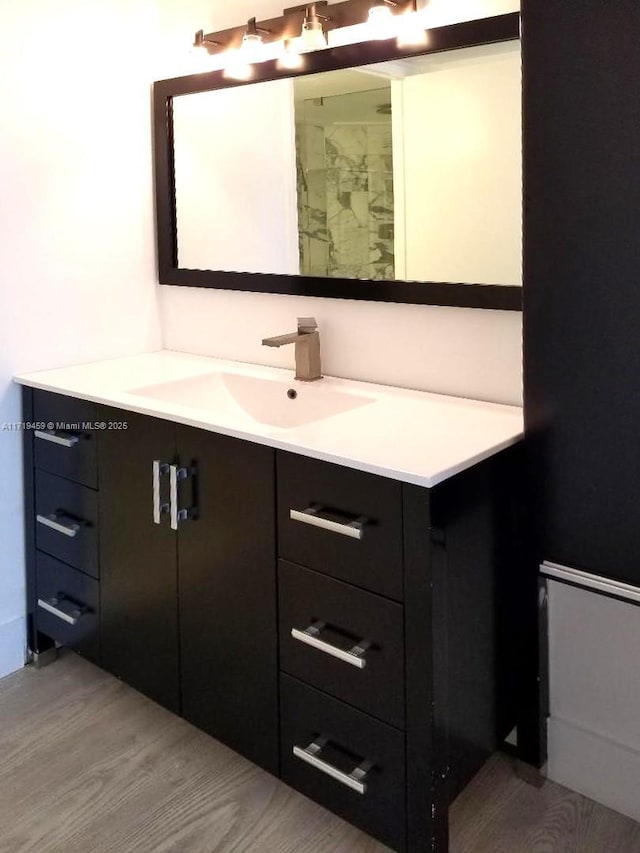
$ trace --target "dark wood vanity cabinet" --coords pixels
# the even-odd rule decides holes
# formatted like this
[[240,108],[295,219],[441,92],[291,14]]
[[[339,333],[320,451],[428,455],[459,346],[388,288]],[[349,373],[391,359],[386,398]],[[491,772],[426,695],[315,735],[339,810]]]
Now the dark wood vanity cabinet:
[[[514,447],[429,490],[164,420],[88,404],[91,419],[48,430],[48,437],[25,432],[26,521],[29,568],[30,647],[37,653],[53,641],[70,646],[399,852],[447,851],[448,805],[514,727],[525,743],[531,714],[531,662],[535,641],[535,570],[530,578],[521,548],[518,488],[521,449]],[[26,421],[35,405],[64,413],[65,397],[24,389]],[[39,507],[53,525],[36,521]],[[74,551],[66,540],[85,543]],[[89,452],[92,464],[77,458]]]
[[194,472],[192,484],[185,480],[182,498],[185,507],[193,506],[194,517],[180,526],[178,538],[178,576],[182,713],[185,718],[276,775],[279,767],[278,742],[277,630],[275,558],[274,454],[271,448],[188,427],[177,426],[178,452],[181,463]]
[[180,711],[179,671],[177,539],[168,524],[155,524],[153,516],[152,465],[155,459],[175,461],[175,427],[172,423],[134,414],[99,408],[99,418],[106,423],[126,425],[126,429],[107,429],[99,437],[100,478],[101,638],[103,667],[175,713]]
[[[98,415],[103,423],[127,422],[127,430],[106,429],[100,438],[100,464],[102,591],[102,664],[106,669],[272,772],[277,772],[277,633],[275,591],[275,541],[272,509],[274,488],[273,451],[262,446],[144,416],[101,408]],[[174,475],[179,517],[172,519],[170,493]]]
[[[270,771],[278,773],[278,737],[277,632],[275,585],[274,456],[271,449],[153,418],[28,389],[24,391],[26,421],[34,408],[45,430],[25,431],[30,647],[35,653],[55,642],[72,647],[156,701],[204,729]],[[169,509],[172,469],[176,472],[176,494],[182,511],[173,528]],[[92,489],[71,478],[85,471],[88,445],[95,470]],[[47,472],[38,467],[46,452]]]

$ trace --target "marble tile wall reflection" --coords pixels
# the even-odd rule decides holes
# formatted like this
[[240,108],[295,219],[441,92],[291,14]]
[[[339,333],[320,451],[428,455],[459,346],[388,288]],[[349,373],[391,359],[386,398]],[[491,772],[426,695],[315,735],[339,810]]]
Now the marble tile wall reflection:
[[297,125],[297,160],[299,239],[301,274],[307,275],[380,280],[393,280],[395,276],[394,251],[394,206],[391,115],[377,123],[337,124],[324,126],[304,123]]

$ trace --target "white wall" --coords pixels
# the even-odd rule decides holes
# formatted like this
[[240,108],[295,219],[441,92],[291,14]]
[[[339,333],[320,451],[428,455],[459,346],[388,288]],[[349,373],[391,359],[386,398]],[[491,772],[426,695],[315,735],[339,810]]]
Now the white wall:
[[[291,352],[260,347],[261,337],[294,329],[296,315],[316,315],[322,329],[324,369],[329,374],[517,404],[521,402],[521,317],[517,313],[341,301],[337,300],[247,294],[162,286],[160,296],[164,344],[167,348],[280,366],[292,366]],[[274,0],[189,0],[178,5],[172,0],[158,0],[161,48],[158,65],[159,77],[193,72],[186,50],[198,28],[212,31],[234,25],[251,15],[264,18],[281,14],[282,4]],[[432,0],[424,12],[425,21],[433,26],[519,9],[518,0]],[[248,132],[248,127],[237,127],[236,133]]]
[[549,778],[640,821],[640,608],[552,581],[549,585],[550,662]]
[[[2,112],[0,140],[0,233],[2,261],[0,275],[0,424],[21,421],[19,389],[11,384],[12,373],[154,349],[161,344],[156,298],[151,172],[149,83],[152,78],[152,57],[145,46],[156,25],[152,0],[58,0],[54,3],[0,0],[0,100]],[[24,591],[20,434],[0,430],[0,677],[24,662]]]

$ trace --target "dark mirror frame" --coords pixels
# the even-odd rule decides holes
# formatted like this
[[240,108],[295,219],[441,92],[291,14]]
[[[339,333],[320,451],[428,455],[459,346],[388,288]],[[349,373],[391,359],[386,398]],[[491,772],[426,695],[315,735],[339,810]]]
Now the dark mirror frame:
[[160,284],[291,295],[444,306],[521,311],[522,307],[522,286],[462,283],[382,281],[189,269],[178,267],[178,256],[173,134],[173,97],[354,67],[410,57],[515,40],[520,39],[520,15],[516,12],[507,14],[430,29],[428,47],[398,48],[394,40],[364,42],[305,54],[305,69],[297,72],[278,70],[275,59],[257,64],[251,81],[233,81],[224,77],[222,71],[207,72],[155,82],[153,87],[155,192],[157,223],[158,272]]

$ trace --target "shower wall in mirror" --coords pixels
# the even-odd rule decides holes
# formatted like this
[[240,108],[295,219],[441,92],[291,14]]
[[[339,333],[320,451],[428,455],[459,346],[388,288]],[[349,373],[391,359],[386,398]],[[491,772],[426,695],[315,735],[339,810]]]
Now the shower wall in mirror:
[[[298,229],[301,274],[306,275],[382,280],[395,280],[394,237],[393,153],[390,85],[373,89],[326,95],[316,91],[320,82],[311,78],[301,78],[295,83]],[[347,79],[353,72],[342,72]]]

